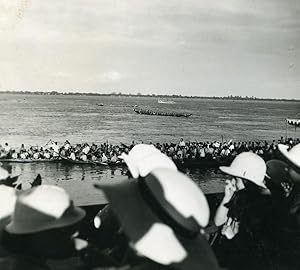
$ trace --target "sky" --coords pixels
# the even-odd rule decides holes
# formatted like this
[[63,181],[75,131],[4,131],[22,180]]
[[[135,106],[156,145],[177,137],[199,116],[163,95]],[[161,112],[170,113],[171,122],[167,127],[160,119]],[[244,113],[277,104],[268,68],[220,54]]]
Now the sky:
[[42,91],[76,92],[166,94],[206,96],[223,96],[234,95],[279,98],[291,98],[300,99],[300,0],[224,0],[220,1],[202,0],[53,0],[0,0],[0,91],[17,91],[21,90]]

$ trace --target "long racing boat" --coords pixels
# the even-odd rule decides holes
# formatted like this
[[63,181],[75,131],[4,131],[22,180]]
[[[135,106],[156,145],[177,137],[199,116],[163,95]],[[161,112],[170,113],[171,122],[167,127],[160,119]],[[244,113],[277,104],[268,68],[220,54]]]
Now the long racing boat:
[[164,116],[181,117],[185,117],[187,118],[191,116],[193,114],[188,113],[184,113],[168,112],[156,111],[144,109],[138,107],[134,107],[133,110],[138,114],[150,115],[155,116]]

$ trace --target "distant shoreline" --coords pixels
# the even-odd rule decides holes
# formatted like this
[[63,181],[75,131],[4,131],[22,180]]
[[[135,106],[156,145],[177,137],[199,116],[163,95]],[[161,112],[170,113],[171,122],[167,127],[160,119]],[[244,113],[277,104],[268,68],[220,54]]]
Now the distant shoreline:
[[134,94],[114,93],[116,92],[110,93],[97,93],[91,92],[87,93],[73,92],[63,92],[51,91],[47,92],[31,91],[0,91],[0,94],[9,94],[16,95],[14,94],[33,95],[56,95],[79,96],[105,96],[128,97],[145,97],[175,99],[180,98],[197,99],[201,99],[224,100],[236,100],[241,101],[239,100],[262,101],[289,101],[300,102],[300,99],[273,98],[263,98],[243,96],[231,96],[233,95],[221,97],[217,96],[197,96],[177,95],[173,95],[151,94]]

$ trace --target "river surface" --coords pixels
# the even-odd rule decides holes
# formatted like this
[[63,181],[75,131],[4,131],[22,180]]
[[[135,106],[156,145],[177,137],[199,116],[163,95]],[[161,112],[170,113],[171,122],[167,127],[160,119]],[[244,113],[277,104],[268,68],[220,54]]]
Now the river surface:
[[[6,142],[17,147],[22,143],[33,145],[42,145],[47,143],[50,138],[62,143],[67,139],[72,143],[90,142],[101,143],[107,141],[114,143],[129,143],[133,140],[140,142],[177,142],[181,136],[186,140],[231,140],[273,140],[285,135],[285,118],[300,118],[300,102],[258,101],[207,100],[199,99],[174,99],[176,104],[158,104],[157,98],[145,97],[123,97],[40,95],[20,95],[0,94],[0,144]],[[139,115],[132,110],[135,104],[147,109],[171,112],[184,112],[193,114],[188,118],[166,117],[157,116]],[[288,130],[288,136],[294,136],[294,130],[291,126]]]
[[[54,96],[46,95],[20,95],[0,94],[0,144],[7,142],[12,146],[19,147],[23,142],[25,146],[36,145],[44,146],[51,139],[62,143],[67,139],[72,143],[92,142],[99,143],[107,142],[114,143],[128,143],[132,141],[148,143],[153,142],[177,142],[181,136],[186,140],[199,141],[228,140],[232,139],[236,141],[263,140],[271,141],[282,136],[299,137],[292,127],[289,127],[286,134],[285,118],[300,118],[300,102],[262,101],[243,101],[191,99],[174,99],[175,104],[158,104],[157,98],[131,97]],[[20,163],[3,164],[10,170],[13,175],[19,175],[19,180],[25,188],[31,187],[29,183],[40,172],[44,183],[58,185],[66,188],[77,204],[82,205],[105,202],[104,196],[93,187],[93,183],[118,181],[125,178],[123,169],[118,168],[111,170],[106,167],[87,165],[71,165],[60,163]],[[224,176],[215,170],[198,170],[185,172],[207,193],[223,191]],[[192,113],[191,117],[185,118],[137,115],[133,110],[134,104],[149,109],[170,112],[177,112]]]
[[[122,167],[110,168],[97,165],[79,164],[69,165],[71,164],[45,162],[29,163],[9,163],[3,162],[2,166],[8,170],[13,176],[19,175],[18,182],[22,184],[22,189],[27,189],[31,187],[30,183],[31,183],[38,173],[42,176],[42,180],[43,184],[57,185],[66,189],[69,193],[77,205],[89,205],[106,203],[106,199],[100,191],[94,188],[93,184],[97,183],[100,184],[116,183],[128,178],[126,175],[127,169]],[[201,188],[206,193],[213,193],[223,191],[223,187],[224,181],[227,177],[223,175],[216,170],[210,169],[204,170],[197,169],[185,171]]]

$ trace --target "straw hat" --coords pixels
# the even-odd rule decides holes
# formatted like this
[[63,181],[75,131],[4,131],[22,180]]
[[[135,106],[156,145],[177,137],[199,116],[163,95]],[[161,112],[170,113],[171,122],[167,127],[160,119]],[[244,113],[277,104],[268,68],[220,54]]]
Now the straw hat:
[[177,170],[175,163],[167,156],[162,153],[156,148],[152,145],[141,144],[134,146],[131,150],[128,155],[123,153],[118,157],[124,160],[130,172],[134,178],[138,178],[140,176],[144,177],[154,169],[157,168],[168,168],[173,170]]
[[6,226],[6,230],[10,233],[17,234],[28,234],[71,225],[76,223],[85,217],[85,211],[79,208],[74,206],[69,196],[64,189],[55,186],[43,185],[24,192],[17,198],[14,211],[11,222]]
[[300,169],[300,144],[295,145],[295,146],[290,149],[289,148],[287,145],[279,144],[278,147],[279,150],[284,157],[290,162]]
[[208,225],[209,217],[209,207],[206,198],[198,186],[189,178],[185,175],[175,170],[163,168],[155,168],[150,174],[143,178],[137,180],[129,179],[117,184],[96,184],[95,186],[104,191],[110,203],[112,210],[118,219],[133,248],[140,254],[162,265],[168,265],[172,264],[181,269],[185,269],[194,270],[198,269],[209,270],[218,269],[218,265],[215,256],[203,234],[204,232],[203,228]]
[[263,159],[259,156],[258,155],[251,152],[243,152],[235,157],[230,166],[221,166],[219,167],[221,171],[227,174],[244,179],[245,179],[252,182],[257,185],[264,188],[267,188],[264,182],[264,179],[266,175],[266,165]]

